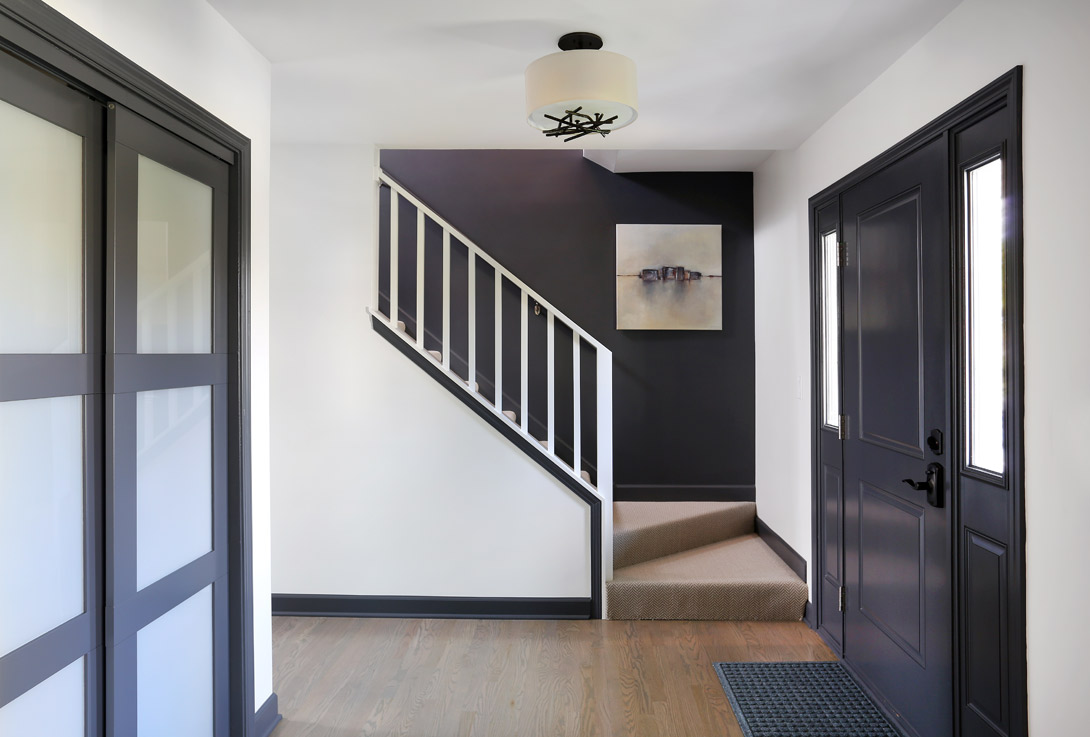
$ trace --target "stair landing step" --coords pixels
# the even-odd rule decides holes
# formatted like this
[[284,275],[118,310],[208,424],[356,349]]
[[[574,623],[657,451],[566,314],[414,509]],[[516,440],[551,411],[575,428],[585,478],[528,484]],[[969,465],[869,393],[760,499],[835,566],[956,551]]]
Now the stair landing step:
[[617,569],[613,580],[607,584],[608,618],[613,619],[731,620],[796,621],[802,619],[808,594],[807,585],[755,534],[750,534]]
[[616,502],[613,506],[614,567],[619,568],[754,532],[756,505],[752,502]]

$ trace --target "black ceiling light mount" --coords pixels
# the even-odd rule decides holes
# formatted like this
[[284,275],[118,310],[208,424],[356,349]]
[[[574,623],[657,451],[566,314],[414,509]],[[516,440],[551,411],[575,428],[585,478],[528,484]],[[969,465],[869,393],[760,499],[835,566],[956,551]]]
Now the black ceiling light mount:
[[580,49],[599,50],[604,46],[603,41],[601,37],[596,34],[588,32],[572,32],[564,35],[560,38],[557,45],[563,51],[568,51]]
[[561,51],[538,59],[526,68],[526,94],[528,123],[550,137],[562,137],[565,142],[593,134],[606,135],[633,122],[637,116],[636,71],[634,62],[626,56],[602,50],[603,40],[596,33],[582,31],[564,34],[557,43]]

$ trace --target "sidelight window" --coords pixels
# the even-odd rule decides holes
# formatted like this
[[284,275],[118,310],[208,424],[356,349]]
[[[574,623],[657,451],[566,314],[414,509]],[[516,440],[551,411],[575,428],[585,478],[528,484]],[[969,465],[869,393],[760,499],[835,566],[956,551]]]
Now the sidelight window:
[[821,297],[822,402],[823,425],[839,429],[840,400],[839,393],[839,318],[840,286],[837,254],[838,250],[837,234],[835,230],[822,234]]
[[965,404],[964,417],[968,466],[998,474],[1005,473],[1006,392],[1004,240],[1003,159],[997,156],[965,170],[963,203],[965,278]]

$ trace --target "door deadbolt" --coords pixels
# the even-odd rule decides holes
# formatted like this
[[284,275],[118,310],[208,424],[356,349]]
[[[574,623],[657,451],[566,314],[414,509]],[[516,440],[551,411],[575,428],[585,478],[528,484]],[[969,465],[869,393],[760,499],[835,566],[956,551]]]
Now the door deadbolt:
[[932,430],[926,442],[929,449],[936,455],[941,456],[944,450],[943,435],[942,431],[936,428]]

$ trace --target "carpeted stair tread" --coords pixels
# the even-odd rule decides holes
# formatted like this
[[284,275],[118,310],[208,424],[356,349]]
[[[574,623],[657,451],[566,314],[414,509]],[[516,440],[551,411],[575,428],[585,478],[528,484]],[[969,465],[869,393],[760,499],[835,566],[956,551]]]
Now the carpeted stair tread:
[[614,579],[607,584],[608,619],[752,620],[775,621],[796,621],[802,618],[808,593],[806,584],[754,533],[616,569]]
[[614,568],[620,568],[738,536],[754,532],[756,505],[752,502],[617,502],[613,504],[614,518]]

